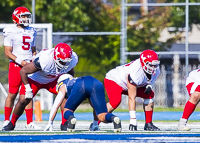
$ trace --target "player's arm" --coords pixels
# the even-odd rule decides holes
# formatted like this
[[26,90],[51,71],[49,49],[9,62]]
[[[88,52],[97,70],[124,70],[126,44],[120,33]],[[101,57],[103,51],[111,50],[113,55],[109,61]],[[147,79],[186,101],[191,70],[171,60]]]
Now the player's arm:
[[28,81],[28,74],[34,73],[40,70],[41,70],[40,62],[39,61],[39,57],[37,58],[32,62],[23,67],[20,71],[20,75],[23,83],[24,83],[25,89],[25,99],[32,99],[33,96],[32,89],[30,86],[30,85]]
[[36,49],[36,44],[35,40],[37,33],[37,32],[34,28],[34,36],[33,40],[31,44],[31,48],[33,57],[34,60],[34,56],[37,54]]
[[20,65],[24,66],[25,64],[26,66],[27,62],[22,60],[21,58],[17,57],[14,55],[12,53],[13,48],[10,46],[4,46],[4,52],[6,57],[11,60],[14,61]]
[[49,120],[48,124],[45,129],[44,131],[52,131],[53,123],[55,117],[57,113],[58,109],[63,101],[65,97],[66,92],[67,92],[65,84],[63,84],[62,80],[61,82],[57,84],[57,89],[59,89],[58,93],[56,97],[53,105],[50,112]]
[[13,48],[9,46],[4,46],[4,48],[5,56],[9,59],[15,61],[15,59],[18,58],[14,55],[12,53]]
[[135,112],[136,108],[135,98],[136,99],[137,86],[131,81],[130,76],[129,74],[128,76],[128,82],[127,83],[128,93],[129,101],[128,99],[129,103],[129,111],[130,111],[134,110]]
[[28,79],[28,74],[31,74],[36,72],[40,70],[41,70],[40,62],[39,61],[39,57],[37,58],[32,62],[23,67],[20,71],[21,78],[23,83],[25,84],[23,85],[29,84]]
[[129,109],[130,117],[130,121],[129,130],[134,131],[132,130],[137,130],[137,126],[136,111],[136,99],[135,101],[137,92],[137,86],[133,81],[130,76],[130,73],[128,76],[127,89],[128,87],[128,97],[129,97],[128,101]]
[[60,106],[62,102],[65,97],[66,91],[66,86],[63,86],[59,88],[59,91],[55,99],[54,103],[50,112],[50,114],[49,121],[53,121],[57,112],[57,111]]
[[31,47],[32,51],[32,55],[35,56],[37,54],[36,51],[36,46],[33,46]]

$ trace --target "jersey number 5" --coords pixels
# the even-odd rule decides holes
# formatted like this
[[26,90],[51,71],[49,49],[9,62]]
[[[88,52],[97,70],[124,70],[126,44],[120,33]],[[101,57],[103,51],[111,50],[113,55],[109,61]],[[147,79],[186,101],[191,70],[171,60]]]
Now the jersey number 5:
[[22,47],[23,50],[29,50],[30,48],[30,43],[25,41],[28,39],[32,39],[28,36],[23,36],[23,43],[24,45]]

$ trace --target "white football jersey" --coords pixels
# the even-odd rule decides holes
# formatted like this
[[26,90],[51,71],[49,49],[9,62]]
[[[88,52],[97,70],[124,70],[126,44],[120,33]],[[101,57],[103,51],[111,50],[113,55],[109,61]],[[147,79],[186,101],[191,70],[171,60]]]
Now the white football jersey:
[[4,42],[4,46],[11,46],[13,49],[12,54],[21,59],[26,60],[32,60],[32,51],[31,47],[35,46],[35,37],[37,33],[35,29],[33,27],[19,28],[15,25],[11,26],[9,26],[4,28],[3,30]]
[[137,87],[142,87],[149,84],[153,87],[155,82],[158,77],[160,73],[160,69],[159,68],[157,69],[155,74],[151,76],[151,79],[148,79],[142,68],[140,61],[140,59],[138,59],[136,60],[131,62],[127,64],[119,66],[111,70],[107,73],[105,78],[111,80],[115,82],[120,86],[126,91],[128,90],[127,86],[128,78],[129,73],[130,75],[130,76],[134,83],[135,85],[136,83]]
[[72,52],[72,62],[71,60],[70,64],[67,69],[64,69],[64,68],[59,71],[58,70],[56,67],[54,59],[54,48],[50,49],[46,49],[41,51],[36,55],[35,60],[38,56],[39,58],[40,65],[42,69],[43,70],[41,70],[29,75],[29,79],[30,78],[35,81],[41,84],[45,84],[49,83],[53,81],[59,76],[64,73],[66,73],[68,72],[76,66],[78,62],[78,57],[76,53],[74,52]]
[[190,95],[191,94],[196,90],[194,89],[198,88],[196,87],[200,85],[200,69],[196,69],[196,70],[191,71],[186,79],[186,85],[187,85],[192,82],[194,82],[194,83],[190,91]]

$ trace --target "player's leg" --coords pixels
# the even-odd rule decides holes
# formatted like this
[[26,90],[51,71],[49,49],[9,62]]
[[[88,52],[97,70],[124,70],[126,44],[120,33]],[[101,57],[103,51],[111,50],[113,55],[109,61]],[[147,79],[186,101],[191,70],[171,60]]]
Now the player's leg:
[[60,129],[63,131],[67,131],[67,121],[64,117],[64,107],[66,103],[67,99],[64,99],[60,107],[61,113],[62,123],[61,121]]
[[5,119],[4,120],[3,126],[4,128],[8,124],[10,120],[10,116],[14,105],[14,102],[18,93],[20,86],[22,82],[21,81],[21,77],[19,73],[19,72],[21,68],[22,67],[12,62],[10,62],[9,66],[8,81],[9,85],[8,96],[6,97],[4,109],[4,115]]
[[2,129],[3,131],[7,131],[14,130],[15,126],[16,123],[20,116],[22,115],[25,108],[32,99],[25,99],[25,95],[21,95],[20,94],[19,99],[14,109],[11,121],[10,120],[9,124]]
[[[193,83],[189,83],[186,87],[188,92],[190,96],[190,97],[185,106],[184,109],[182,117],[179,122],[178,127],[177,129],[181,131],[189,131],[190,129],[190,128],[186,126],[188,120],[191,115],[194,111],[196,107],[197,103],[198,104],[200,100],[200,85]],[[192,87],[194,90],[195,91],[191,94],[190,94]]]
[[[30,103],[32,99],[25,99],[25,88],[23,83],[21,86],[19,99],[17,103],[13,112],[12,118],[10,123],[9,121],[9,124],[2,129],[3,130],[7,131],[14,130],[15,126],[16,123],[19,118],[23,113],[25,109],[26,106]],[[34,97],[38,91],[39,90],[41,86],[40,84],[36,84],[36,83],[29,79],[29,83],[32,89],[33,95]]]
[[121,95],[123,91],[123,89],[117,84],[113,81],[109,80],[105,78],[104,80],[104,84],[106,91],[108,95],[109,101],[111,101],[107,103],[108,112],[110,113],[116,109],[119,105],[121,102]]
[[[60,107],[61,111],[61,121],[62,119],[61,123],[60,128],[62,131],[67,131],[67,120],[65,119],[63,113],[64,115],[64,107],[67,100],[68,99],[64,99]],[[56,78],[53,82],[46,84],[44,88],[48,90],[50,92],[57,95],[56,87],[57,81],[57,80]]]
[[89,130],[92,131],[100,131],[99,126],[100,121],[99,120],[93,106],[90,100],[89,101],[89,102],[93,109],[93,123],[90,124]]
[[[123,89],[118,85],[114,82],[105,78],[104,81],[104,85],[107,92],[110,103],[109,101],[106,105],[109,113],[113,112],[119,105],[121,102],[121,95],[123,91]],[[96,122],[97,122],[95,119],[92,124],[96,126],[94,127],[97,128]],[[98,125],[99,123],[100,125],[100,121],[98,121]]]
[[[25,110],[27,121],[27,123],[25,127],[28,129],[37,129],[35,130],[40,129],[42,128],[38,126],[33,122],[33,101],[32,99],[28,105],[26,105]],[[42,85],[35,81],[29,78],[28,81],[29,79],[29,83],[32,89],[33,95],[34,96],[36,95],[39,90],[40,89],[41,89],[43,85]],[[24,88],[24,86],[21,87],[20,94],[20,95],[25,93],[24,91],[23,93],[21,92],[25,90],[25,89],[21,89]]]
[[154,92],[152,90],[150,94],[145,94],[144,92],[146,88],[144,87],[140,87],[142,88],[138,88],[137,91],[137,97],[140,97],[144,99],[143,105],[143,109],[145,113],[145,123],[144,130],[155,131],[159,131],[160,129],[153,124],[152,121],[153,112],[154,104],[154,99],[153,101],[154,96]]
[[67,131],[70,132],[74,132],[75,130],[75,125],[77,121],[76,118],[75,118],[73,113],[75,112],[67,108],[64,108],[64,116],[63,114],[64,118],[68,121],[66,121],[67,127]]
[[95,112],[99,120],[100,121],[106,123],[108,123],[113,122],[114,126],[114,132],[121,132],[121,120],[116,116],[111,113],[108,113],[107,110],[105,96],[104,87],[103,89],[103,84],[97,80],[95,78],[93,81],[93,86],[92,90],[93,89],[90,95],[90,102],[92,105],[92,106],[95,110]]
[[79,105],[83,102],[86,97],[87,99],[86,90],[86,85],[84,84],[84,80],[77,80],[73,86],[73,91],[72,89],[69,97],[70,98],[68,98],[64,107],[64,117],[67,121],[67,131],[72,132],[75,130],[76,118],[75,118],[73,113]]

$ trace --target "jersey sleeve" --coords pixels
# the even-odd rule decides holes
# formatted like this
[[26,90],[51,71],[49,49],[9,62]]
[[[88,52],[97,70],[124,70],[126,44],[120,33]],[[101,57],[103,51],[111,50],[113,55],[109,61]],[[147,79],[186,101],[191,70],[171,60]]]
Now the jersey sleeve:
[[58,92],[61,86],[62,87],[64,85],[63,81],[59,81],[61,82],[57,83],[56,88],[57,93]]
[[8,27],[7,27],[3,29],[4,42],[4,46],[8,46],[12,47],[13,45],[13,43],[12,38],[13,40],[12,35],[13,35],[11,31]]
[[36,58],[39,57],[40,65],[42,70],[49,70],[49,63],[50,65],[49,57],[48,53],[45,52],[45,50],[43,50],[39,52],[36,56]]
[[34,62],[33,60],[34,65],[36,68],[41,70],[41,65],[40,64],[39,57],[35,58]]
[[33,41],[31,43],[31,47],[35,47],[36,45],[35,40],[37,33],[36,29],[34,27],[33,30],[34,33],[33,36]]

